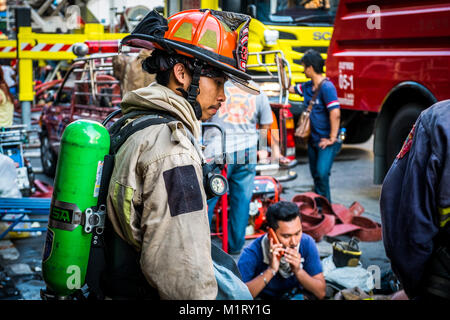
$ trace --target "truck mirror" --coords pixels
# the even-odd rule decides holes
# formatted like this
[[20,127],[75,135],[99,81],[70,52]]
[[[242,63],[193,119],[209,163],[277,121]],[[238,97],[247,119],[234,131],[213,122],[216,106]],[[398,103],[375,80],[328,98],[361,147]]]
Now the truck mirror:
[[252,18],[256,18],[257,13],[256,6],[252,4],[253,5],[248,5],[247,8],[247,14],[251,16]]
[[277,71],[279,75],[281,81],[281,85],[283,90],[288,90],[290,86],[290,79],[287,73],[286,67],[286,63],[282,56],[281,55],[277,55],[275,56],[277,67]]

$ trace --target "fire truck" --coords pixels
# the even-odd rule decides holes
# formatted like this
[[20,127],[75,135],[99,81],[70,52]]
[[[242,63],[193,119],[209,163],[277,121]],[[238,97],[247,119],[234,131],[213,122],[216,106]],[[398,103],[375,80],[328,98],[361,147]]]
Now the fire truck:
[[450,36],[450,4],[444,0],[412,1],[380,1],[346,0],[341,0],[337,11],[334,30],[326,62],[326,73],[333,83],[337,84],[337,92],[342,111],[342,126],[346,127],[347,134],[346,143],[360,143],[366,141],[374,134],[374,183],[380,184],[421,111],[438,101],[450,98],[450,49],[448,40]]

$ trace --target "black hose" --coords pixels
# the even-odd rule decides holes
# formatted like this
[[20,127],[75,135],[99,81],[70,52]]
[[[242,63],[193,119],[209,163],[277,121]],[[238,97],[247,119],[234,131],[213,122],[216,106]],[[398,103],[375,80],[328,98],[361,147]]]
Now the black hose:
[[119,108],[118,110],[116,110],[109,114],[102,123],[103,126],[107,126],[105,125],[114,117],[118,114],[122,112],[121,108],[120,110]]

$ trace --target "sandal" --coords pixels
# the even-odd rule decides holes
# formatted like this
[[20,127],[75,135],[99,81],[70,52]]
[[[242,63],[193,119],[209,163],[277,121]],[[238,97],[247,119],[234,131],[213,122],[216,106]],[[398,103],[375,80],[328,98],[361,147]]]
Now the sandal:
[[278,159],[280,166],[288,166],[290,164],[291,160],[283,156],[280,156],[279,161]]

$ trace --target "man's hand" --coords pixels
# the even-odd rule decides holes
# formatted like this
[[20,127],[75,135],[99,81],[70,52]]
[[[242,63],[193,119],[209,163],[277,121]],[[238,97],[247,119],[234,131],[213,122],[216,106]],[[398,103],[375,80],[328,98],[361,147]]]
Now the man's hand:
[[299,252],[295,249],[290,248],[286,248],[285,253],[285,258],[286,260],[290,265],[293,272],[296,273],[301,269],[301,256]]
[[290,92],[288,93],[296,94],[295,89],[295,85],[290,85],[288,91]]
[[322,138],[321,139],[318,146],[322,149],[324,149],[329,146],[332,145],[336,142],[336,138],[332,139]]
[[282,244],[274,244],[272,239],[270,239],[270,253],[269,257],[270,261],[270,268],[271,268],[276,272],[278,272],[280,263],[280,259],[277,256],[281,254],[285,249],[284,249]]

